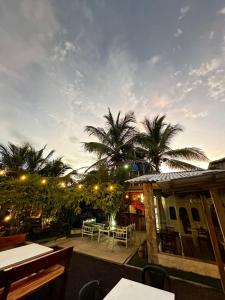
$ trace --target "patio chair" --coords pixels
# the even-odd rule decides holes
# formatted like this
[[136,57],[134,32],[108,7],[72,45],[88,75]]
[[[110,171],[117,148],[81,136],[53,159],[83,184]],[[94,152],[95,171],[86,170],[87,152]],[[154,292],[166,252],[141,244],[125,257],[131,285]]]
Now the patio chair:
[[94,236],[98,234],[99,228],[95,226],[91,226],[85,225],[83,223],[82,228],[82,240],[84,235],[91,236],[91,238],[92,240]]
[[100,242],[101,235],[107,235],[108,239],[110,236],[110,227],[102,227],[104,228],[99,228],[98,237],[98,242]]
[[53,282],[56,278],[60,277],[63,281],[61,283],[60,290],[58,295],[60,300],[64,299],[64,295],[66,287],[67,275],[73,251],[73,247],[69,247],[67,248],[59,249],[51,253],[26,262],[4,270],[0,270],[0,300],[12,299],[15,300],[23,298],[33,293],[41,288],[47,284]]
[[18,235],[14,235],[5,237],[0,237],[0,250],[8,248],[10,248],[23,245],[24,243],[25,245],[26,238],[26,234],[16,234]]
[[128,239],[129,241],[131,237],[128,231],[128,227],[125,228],[127,229],[117,229],[113,231],[113,248],[114,246],[115,239],[116,240],[126,244],[126,249],[128,245]]
[[142,282],[143,284],[147,284],[156,288],[170,291],[170,279],[168,274],[166,270],[158,266],[152,265],[148,265],[144,267],[142,273]]
[[94,280],[87,283],[81,288],[79,292],[79,296],[78,299],[81,300],[100,300],[102,299],[101,295],[100,284],[98,280]]

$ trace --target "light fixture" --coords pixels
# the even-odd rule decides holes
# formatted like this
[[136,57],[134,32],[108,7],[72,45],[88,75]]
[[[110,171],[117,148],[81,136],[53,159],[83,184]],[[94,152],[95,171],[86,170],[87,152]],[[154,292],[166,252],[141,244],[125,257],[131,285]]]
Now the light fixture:
[[99,188],[98,184],[97,186],[96,184],[94,187],[94,191],[95,189],[97,191]]
[[80,189],[82,189],[83,185],[81,184],[79,184],[78,187]]
[[41,180],[41,184],[45,185],[47,182],[47,178],[46,180],[45,178]]
[[20,180],[25,181],[27,179],[27,175],[21,175],[20,178]]
[[9,215],[5,216],[3,220],[3,221],[7,223],[8,222],[10,221],[12,217],[10,213]]
[[59,183],[59,185],[61,188],[65,188],[66,186],[65,181],[64,183],[63,181]]
[[125,198],[128,199],[129,197],[128,193],[127,195],[126,193]]
[[4,176],[6,173],[6,171],[4,170],[0,170],[0,176]]
[[124,166],[125,169],[128,169],[129,167],[128,163],[127,165],[126,163]]
[[110,184],[109,189],[111,192],[114,188],[114,186],[112,185],[111,186]]

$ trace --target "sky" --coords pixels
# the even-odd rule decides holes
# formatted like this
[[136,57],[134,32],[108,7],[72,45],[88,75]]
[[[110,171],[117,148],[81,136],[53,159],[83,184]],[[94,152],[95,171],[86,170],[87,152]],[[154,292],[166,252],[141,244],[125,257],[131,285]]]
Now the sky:
[[[48,145],[48,149],[55,149],[58,156],[64,156],[64,161],[76,169],[89,165],[96,159],[93,155],[85,152],[81,143],[93,140],[84,131],[85,125],[104,126],[104,116],[110,106],[113,113],[135,111],[139,129],[144,117],[152,118],[158,114],[166,114],[168,122],[181,124],[185,131],[175,138],[171,146],[175,148],[194,146],[203,149],[211,161],[225,156],[225,0],[206,1],[202,0],[139,0],[65,0],[0,0],[0,143],[5,145],[8,141],[18,144],[29,142],[38,148]],[[207,163],[199,165],[207,167]]]

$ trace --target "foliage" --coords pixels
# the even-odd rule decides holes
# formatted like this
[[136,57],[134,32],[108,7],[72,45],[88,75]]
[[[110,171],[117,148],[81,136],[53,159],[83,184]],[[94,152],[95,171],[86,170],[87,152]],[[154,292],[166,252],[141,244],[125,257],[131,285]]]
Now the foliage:
[[[1,212],[10,212],[12,218],[8,225],[17,230],[20,231],[31,215],[31,212],[41,211],[43,217],[57,221],[70,222],[69,218],[81,213],[80,203],[84,203],[92,207],[100,209],[105,212],[106,216],[112,213],[117,213],[121,204],[123,192],[123,188],[119,185],[114,185],[106,183],[101,185],[85,185],[81,186],[76,184],[63,187],[58,178],[49,178],[45,184],[42,184],[42,178],[37,175],[30,175],[24,182],[19,179],[4,177],[0,177],[0,208]],[[3,220],[1,225],[5,225]]]
[[115,120],[109,108],[108,114],[103,117],[106,119],[105,128],[90,126],[86,126],[85,130],[89,135],[97,138],[100,142],[88,142],[84,143],[84,147],[86,151],[97,154],[98,158],[98,162],[92,166],[96,166],[100,163],[106,163],[110,167],[116,167],[122,163],[126,161],[133,156],[134,151],[133,143],[133,139],[136,133],[134,124],[135,122],[135,117],[133,112],[128,112],[122,119],[120,111],[117,115]]
[[199,169],[199,168],[189,163],[182,161],[183,160],[189,160],[204,161],[208,159],[205,154],[201,149],[193,147],[189,147],[178,149],[171,149],[170,145],[174,137],[179,133],[183,131],[182,127],[177,124],[173,125],[165,122],[166,115],[159,116],[159,115],[152,120],[145,118],[143,124],[145,128],[145,132],[137,134],[136,139],[137,144],[139,145],[146,158],[150,164],[154,171],[159,172],[162,164],[164,164],[173,169],[190,170]]
[[54,218],[58,212],[59,212],[65,207],[69,207],[73,209],[75,214],[80,212],[79,204],[79,200],[75,192],[70,188],[64,188],[60,187],[58,178],[53,178],[49,179],[47,184],[41,184],[41,178],[37,175],[30,175],[28,179],[23,181],[19,179],[10,178],[2,177],[0,183],[0,206],[3,211],[7,210],[11,212],[12,218],[11,225],[20,228],[22,223],[28,218],[29,218],[32,211],[41,211],[43,216],[50,218]]
[[[55,151],[54,150],[50,151],[46,156],[44,153],[46,146],[38,150],[37,150],[28,143],[20,146],[10,143],[9,142],[7,146],[0,144],[0,167],[6,169],[9,174],[13,176],[16,176],[22,172],[26,171],[27,172],[40,174],[44,176],[50,176],[55,177],[64,175],[66,171],[71,170],[71,167],[63,163],[61,157],[51,160],[52,157]],[[74,171],[70,172],[74,174]]]

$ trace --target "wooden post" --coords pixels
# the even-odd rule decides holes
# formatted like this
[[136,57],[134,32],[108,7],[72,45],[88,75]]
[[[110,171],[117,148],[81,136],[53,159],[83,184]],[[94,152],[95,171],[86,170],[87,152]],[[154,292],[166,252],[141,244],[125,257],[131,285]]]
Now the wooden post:
[[153,191],[152,184],[150,183],[144,183],[143,186],[144,195],[145,215],[146,228],[147,238],[148,259],[149,262],[154,263],[158,263],[158,251],[157,234],[155,216],[154,200],[153,195]]
[[209,205],[208,206],[207,199],[203,196],[201,196],[202,204],[204,213],[205,213],[206,220],[213,248],[215,257],[219,272],[221,280],[221,284],[224,292],[225,294],[225,273],[224,266],[221,255],[219,247],[215,230],[213,223]]
[[218,190],[214,188],[215,189],[210,189],[210,193],[213,204],[214,205],[218,220],[220,227],[224,242],[225,242],[225,209],[222,203],[222,200],[219,195]]

